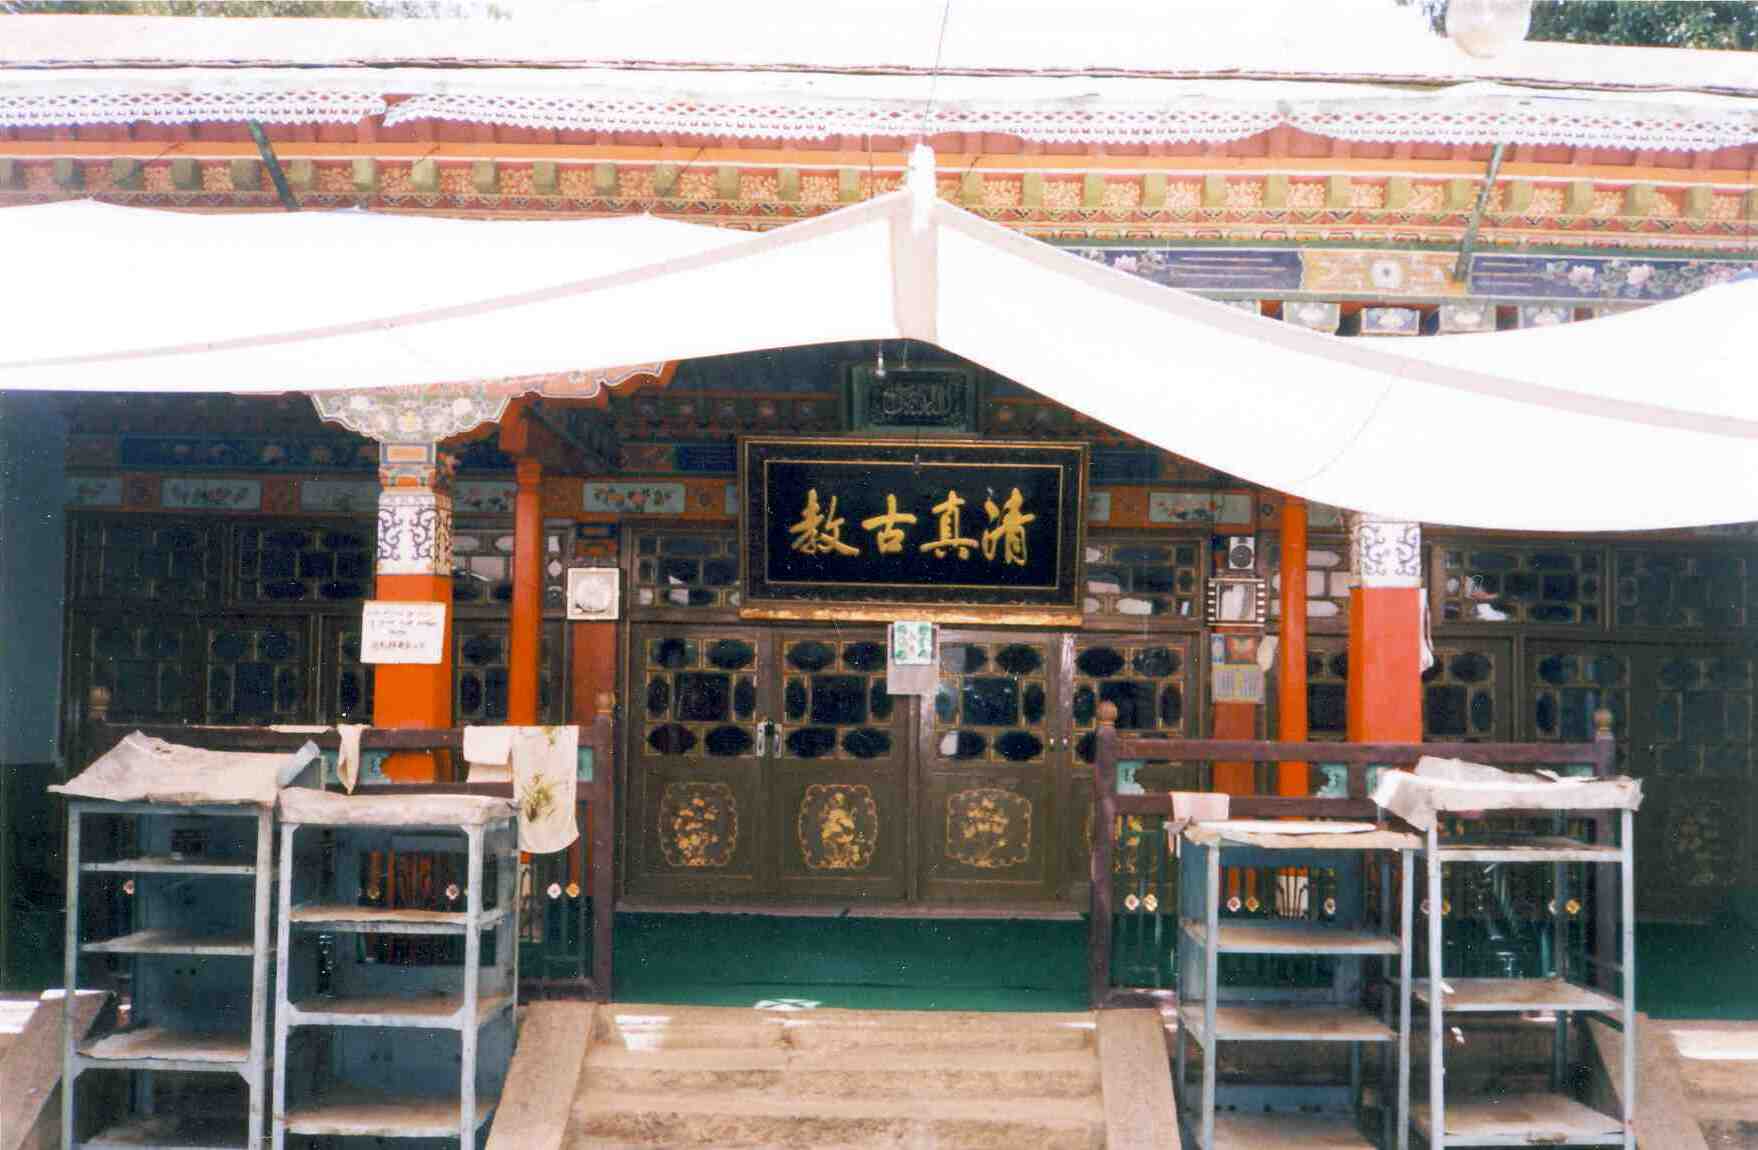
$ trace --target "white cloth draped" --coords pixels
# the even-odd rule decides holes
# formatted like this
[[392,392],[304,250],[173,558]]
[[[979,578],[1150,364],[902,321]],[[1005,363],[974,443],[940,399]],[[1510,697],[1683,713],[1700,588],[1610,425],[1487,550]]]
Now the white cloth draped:
[[[1388,517],[1462,526],[1559,531],[1654,529],[1758,520],[1758,391],[1749,385],[1747,318],[1758,303],[1758,280],[1730,283],[1638,312],[1537,331],[1388,341],[1341,339],[1244,313],[1074,256],[938,201],[920,156],[907,189],[757,236],[641,219],[534,223],[391,219],[356,214],[196,217],[79,203],[0,211],[0,249],[33,274],[0,280],[9,337],[0,353],[0,388],[281,392],[361,385],[405,386],[558,372],[844,340],[907,337],[935,343],[1151,444],[1272,489]],[[260,268],[247,293],[217,266]],[[372,275],[336,275],[337,266],[371,269]]]

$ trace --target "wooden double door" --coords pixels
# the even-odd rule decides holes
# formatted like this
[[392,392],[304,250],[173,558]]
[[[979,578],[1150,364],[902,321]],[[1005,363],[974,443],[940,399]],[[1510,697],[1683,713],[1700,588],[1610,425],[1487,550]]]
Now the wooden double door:
[[1186,637],[1133,646],[1057,632],[942,629],[940,662],[930,693],[893,696],[887,692],[885,629],[636,625],[631,631],[624,823],[626,892],[632,899],[712,903],[864,902],[1054,904],[1071,900],[1087,878],[1090,736],[1101,695],[1128,706],[1138,725],[1181,729],[1189,651]]

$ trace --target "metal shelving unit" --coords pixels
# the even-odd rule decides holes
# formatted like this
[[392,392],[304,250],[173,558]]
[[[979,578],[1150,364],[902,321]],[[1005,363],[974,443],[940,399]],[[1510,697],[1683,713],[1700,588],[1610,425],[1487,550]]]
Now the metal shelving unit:
[[[1178,1102],[1201,1150],[1230,1150],[1261,1146],[1334,1149],[1375,1144],[1363,1130],[1363,1048],[1379,1048],[1383,1145],[1407,1146],[1410,1016],[1413,856],[1421,840],[1395,832],[1280,834],[1221,822],[1190,825],[1182,833],[1179,889],[1181,938],[1177,953],[1179,1020],[1174,1079]],[[1217,1082],[1218,1045],[1230,1041],[1347,1043],[1349,1050],[1349,1086],[1305,1092],[1272,1084],[1222,1086]],[[1236,967],[1243,959],[1250,955],[1274,969],[1267,984],[1229,985],[1222,970],[1223,958]],[[1200,1095],[1190,1099],[1187,1060],[1193,1042],[1201,1056]],[[1367,867],[1378,859],[1378,914],[1368,914]],[[1368,987],[1384,987],[1376,1011],[1369,1003]],[[1370,961],[1380,965],[1381,979],[1369,980],[1365,968]],[[1302,963],[1305,976],[1288,977]]]
[[508,801],[468,796],[356,797],[322,794],[283,804],[275,1039],[273,1148],[282,1150],[287,1137],[443,1139],[465,1148],[477,1146],[493,1114],[512,1054],[517,996],[517,840],[513,808]]
[[[231,1150],[257,1150],[264,1128],[269,959],[273,944],[271,920],[274,817],[272,804],[214,803],[191,805],[82,798],[68,802],[68,862],[65,978],[69,991],[82,987],[81,962],[108,956],[125,966],[129,1008],[124,1026],[96,1037],[77,1038],[71,1024],[65,1030],[61,1144],[64,1150],[94,1150],[197,1147]],[[126,1072],[128,1100],[119,1119],[97,1131],[82,1104],[81,1076],[90,1071]],[[170,1075],[232,1075],[242,1080],[244,1099],[232,1099],[220,1088],[165,1108],[159,1089]],[[106,918],[114,932],[86,938],[86,920]],[[95,904],[81,896],[90,883],[106,884],[109,897]]]
[[[1617,842],[1592,841],[1563,834],[1565,815],[1553,809],[1525,813],[1554,821],[1553,833],[1528,837],[1504,834],[1442,838],[1438,823],[1428,828],[1422,853],[1426,868],[1428,979],[1414,988],[1415,999],[1428,1008],[1429,1052],[1429,1100],[1412,1108],[1414,1128],[1430,1148],[1508,1146],[1636,1147],[1632,1109],[1636,1094],[1634,904],[1633,809],[1607,810],[1585,807],[1567,810],[1567,819],[1590,818],[1600,828],[1618,824]],[[1554,975],[1542,977],[1444,978],[1442,924],[1443,867],[1455,863],[1550,866],[1552,870]],[[1550,1092],[1492,1095],[1447,1101],[1445,1087],[1445,1015],[1529,1014],[1537,1011],[1555,1015]],[[1568,1037],[1572,1017],[1598,1013],[1624,1028],[1621,1114],[1609,1116],[1566,1093]],[[1600,938],[1621,940],[1617,958],[1600,953],[1597,985],[1590,985],[1571,972],[1566,901],[1585,893],[1570,889],[1570,867],[1575,863],[1616,870],[1617,931],[1600,928]],[[1613,914],[1611,897],[1592,900],[1595,915]],[[1596,882],[1596,893],[1611,889]],[[1498,815],[1522,813],[1498,809]]]

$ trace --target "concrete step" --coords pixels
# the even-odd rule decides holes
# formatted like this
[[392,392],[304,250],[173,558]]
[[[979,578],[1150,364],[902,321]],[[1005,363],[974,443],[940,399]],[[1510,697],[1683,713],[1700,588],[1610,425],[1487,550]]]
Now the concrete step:
[[1099,1062],[1090,1050],[1035,1052],[892,1049],[865,1050],[854,1063],[840,1050],[764,1048],[638,1050],[598,1046],[587,1059],[583,1083],[594,1092],[650,1094],[701,1092],[747,1096],[906,1098],[967,1097],[996,1099],[1029,1098],[1085,1098],[1100,1091]]
[[735,1008],[618,1006],[599,1014],[593,1047],[619,1047],[631,1050],[777,1048],[797,1050],[911,1050],[976,1051],[1002,1049],[1019,1052],[1077,1051],[1093,1049],[1094,1022],[1088,1014],[1005,1015],[964,1012],[870,1012],[830,1010],[774,1014]]
[[589,1087],[578,1097],[565,1146],[572,1150],[606,1150],[610,1147],[694,1146],[804,1148],[840,1147],[934,1147],[938,1150],[1008,1150],[1028,1146],[1045,1150],[1102,1150],[1105,1140],[1103,1105],[1099,1099],[901,1099],[758,1097],[602,1092]]

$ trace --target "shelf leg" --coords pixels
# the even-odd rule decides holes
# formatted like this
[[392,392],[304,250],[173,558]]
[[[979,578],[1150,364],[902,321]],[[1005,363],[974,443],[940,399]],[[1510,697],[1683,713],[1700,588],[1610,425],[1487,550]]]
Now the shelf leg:
[[477,1013],[480,977],[480,922],[482,910],[482,888],[485,877],[484,858],[484,829],[478,826],[468,828],[468,872],[462,1026],[461,1030],[460,1091],[460,1150],[471,1150],[475,1145],[476,1093],[476,1068],[478,1041],[478,1020]]
[[71,1150],[75,1137],[75,1097],[77,1090],[77,1070],[75,1064],[75,1047],[78,1037],[74,1032],[74,1009],[79,951],[81,827],[83,812],[81,804],[72,802],[69,807],[66,853],[67,867],[64,934],[63,1060],[64,1067],[61,1097],[61,1150]]
[[1635,948],[1635,909],[1633,811],[1626,809],[1621,812],[1620,854],[1620,893],[1621,909],[1623,1020],[1623,1102],[1621,1110],[1624,1150],[1636,1150],[1633,1110],[1637,1099],[1637,1051],[1638,1043],[1635,992],[1636,953]]
[[1207,930],[1204,951],[1205,975],[1203,990],[1203,1032],[1202,1053],[1203,1059],[1202,1106],[1200,1125],[1200,1150],[1214,1150],[1214,1136],[1217,1064],[1216,1019],[1218,980],[1220,873],[1220,851],[1216,845],[1205,847],[1207,908]]
[[265,1114],[265,1094],[263,1076],[267,1043],[268,995],[268,950],[270,934],[274,848],[274,818],[272,808],[264,807],[257,817],[256,872],[253,878],[255,896],[252,967],[252,986],[250,1034],[250,1056],[247,1085],[249,1101],[248,1146],[255,1148],[261,1146]]
[[[1567,901],[1569,896],[1568,875],[1568,863],[1555,863],[1553,867],[1552,905],[1553,909],[1552,934],[1553,972],[1538,972],[1542,974],[1554,973],[1556,977],[1566,980],[1569,972],[1568,963]],[[1551,1090],[1562,1091],[1567,1081],[1569,1054],[1569,1025],[1567,1011],[1555,1011],[1555,1026],[1551,1078]]]
[[1442,867],[1438,853],[1438,827],[1431,826],[1427,831],[1426,870],[1429,910],[1427,923],[1429,975],[1429,1064],[1430,1150],[1443,1150],[1446,1144],[1444,1089],[1444,1020],[1442,948],[1442,920],[1443,914]]
[[1388,1107],[1394,1114],[1397,1150],[1408,1150],[1409,1140],[1408,1111],[1411,1069],[1410,1046],[1414,932],[1413,914],[1414,902],[1414,872],[1412,851],[1401,851],[1400,912],[1400,930],[1401,948],[1399,957],[1397,1071],[1396,1092]]
[[282,830],[280,845],[280,865],[277,901],[278,908],[276,931],[276,1008],[274,1012],[274,1050],[272,1084],[272,1120],[270,1125],[272,1150],[283,1150],[285,1140],[286,1112],[286,1081],[288,1054],[289,1016],[290,911],[298,824],[287,824]]

